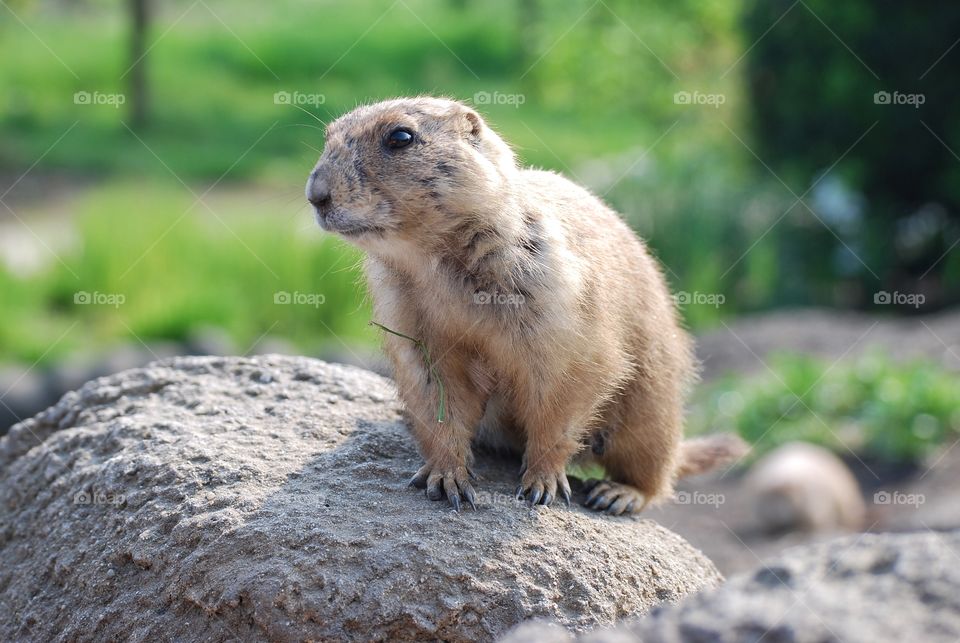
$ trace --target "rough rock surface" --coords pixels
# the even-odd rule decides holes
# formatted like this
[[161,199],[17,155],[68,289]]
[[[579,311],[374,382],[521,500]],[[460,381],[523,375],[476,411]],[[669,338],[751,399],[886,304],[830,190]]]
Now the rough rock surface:
[[839,539],[823,544],[792,549],[754,572],[733,577],[723,587],[694,596],[675,606],[663,607],[628,625],[589,633],[577,637],[554,625],[531,623],[520,626],[502,639],[502,643],[539,643],[585,641],[592,643],[663,643],[764,641],[770,643],[820,643],[825,641],[896,643],[912,641],[955,643],[960,637],[960,532],[927,532],[908,534],[875,534]]
[[480,511],[457,514],[404,486],[420,460],[402,424],[392,384],[363,370],[300,358],[271,356],[254,358],[178,358],[90,382],[38,416],[15,426],[0,444],[0,640],[431,640],[490,640],[528,617],[548,618],[575,630],[609,623],[720,582],[716,567],[679,537],[650,521],[610,518],[558,507],[530,509],[512,498],[517,463],[480,458]]

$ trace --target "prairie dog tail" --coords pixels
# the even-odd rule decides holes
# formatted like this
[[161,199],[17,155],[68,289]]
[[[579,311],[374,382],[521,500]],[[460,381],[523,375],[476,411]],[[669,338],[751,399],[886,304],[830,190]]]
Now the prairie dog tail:
[[737,435],[730,433],[722,433],[682,441],[677,477],[681,478],[705,473],[721,465],[732,461],[742,456],[749,450],[749,446]]

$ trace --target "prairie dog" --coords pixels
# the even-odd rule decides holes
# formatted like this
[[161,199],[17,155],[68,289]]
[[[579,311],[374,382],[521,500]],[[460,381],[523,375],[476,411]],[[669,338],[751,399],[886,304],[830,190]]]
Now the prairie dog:
[[[384,334],[385,350],[393,365],[397,386],[425,463],[410,482],[434,500],[447,499],[458,511],[462,502],[475,503],[471,471],[474,444],[513,449],[524,455],[517,495],[548,506],[557,496],[571,502],[565,467],[579,453],[599,461],[611,479],[593,484],[586,505],[613,514],[634,513],[671,494],[676,475],[699,473],[741,451],[741,443],[729,438],[682,443],[683,399],[696,374],[690,338],[682,328],[662,273],[639,239],[617,215],[586,190],[552,172],[519,168],[510,147],[469,106],[447,99],[422,97],[397,99],[359,107],[328,125],[324,149],[307,182],[306,194],[320,226],[364,250],[375,321],[394,332]],[[431,357],[429,365],[417,342],[421,342]],[[442,402],[446,417],[438,422]]]

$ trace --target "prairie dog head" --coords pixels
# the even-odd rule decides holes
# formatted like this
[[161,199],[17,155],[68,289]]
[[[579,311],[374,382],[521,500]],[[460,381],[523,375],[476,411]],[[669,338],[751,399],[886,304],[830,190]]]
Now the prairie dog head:
[[317,221],[323,229],[338,234],[359,247],[372,251],[399,237],[421,245],[433,237],[442,239],[499,203],[501,210],[517,168],[511,151],[474,110],[456,101],[427,97],[396,99],[357,108],[328,125],[324,149],[306,184],[306,199],[313,205]]

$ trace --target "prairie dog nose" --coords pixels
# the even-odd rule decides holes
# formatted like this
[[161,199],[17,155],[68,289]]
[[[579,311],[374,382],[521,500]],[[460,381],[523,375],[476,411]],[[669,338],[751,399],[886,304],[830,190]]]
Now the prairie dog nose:
[[331,202],[331,196],[328,184],[324,178],[315,170],[310,176],[307,182],[305,192],[307,201],[319,209],[325,208],[329,206]]

